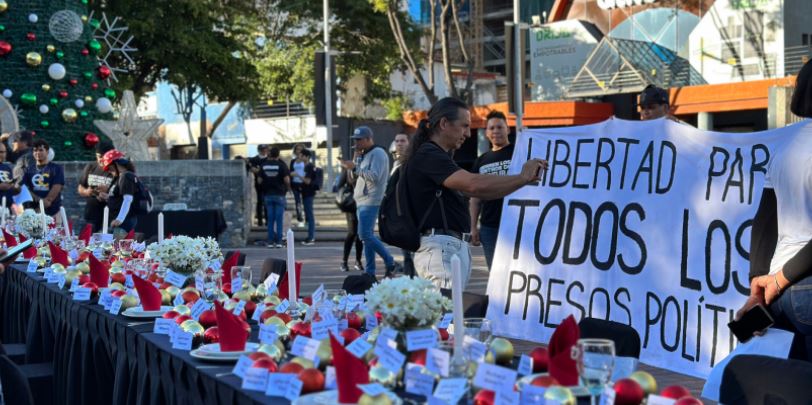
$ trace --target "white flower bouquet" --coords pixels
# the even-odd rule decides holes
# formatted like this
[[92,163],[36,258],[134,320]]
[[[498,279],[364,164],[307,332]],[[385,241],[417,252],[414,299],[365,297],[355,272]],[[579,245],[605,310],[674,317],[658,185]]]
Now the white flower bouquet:
[[16,231],[21,234],[22,234],[27,238],[43,238],[48,229],[43,229],[43,217],[45,217],[45,223],[49,226],[55,222],[52,217],[39,213],[38,213],[31,209],[26,209],[23,213],[17,216],[15,222]]
[[203,246],[204,253],[209,263],[216,261],[223,262],[223,255],[216,239],[209,237],[199,237],[195,239],[198,239]]
[[151,258],[158,260],[166,267],[178,273],[189,275],[205,267],[208,263],[208,256],[202,238],[194,238],[186,236],[175,236],[160,242],[156,242],[147,246],[147,252]]
[[380,312],[385,323],[398,330],[405,330],[431,327],[441,319],[444,313],[451,308],[451,301],[444,297],[440,292],[430,281],[418,278],[399,277],[390,279],[385,279],[368,290],[365,295],[367,307],[371,310]]

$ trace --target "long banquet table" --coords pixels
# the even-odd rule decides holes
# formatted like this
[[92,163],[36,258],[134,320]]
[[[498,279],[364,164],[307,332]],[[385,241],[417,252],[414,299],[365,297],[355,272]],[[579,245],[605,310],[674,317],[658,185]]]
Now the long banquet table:
[[[285,404],[288,400],[240,389],[241,380],[231,373],[234,364],[208,363],[193,358],[185,351],[172,349],[167,336],[152,333],[154,322],[129,319],[123,316],[113,316],[96,303],[96,299],[86,302],[73,301],[68,290],[60,290],[57,284],[47,284],[40,273],[27,273],[23,266],[13,265],[0,276],[0,306],[2,313],[0,340],[5,343],[26,343],[27,362],[52,362],[54,369],[54,387],[32,387],[32,389],[53,389],[53,398],[58,398],[62,404],[261,404]],[[257,327],[253,325],[252,340],[256,340]]]

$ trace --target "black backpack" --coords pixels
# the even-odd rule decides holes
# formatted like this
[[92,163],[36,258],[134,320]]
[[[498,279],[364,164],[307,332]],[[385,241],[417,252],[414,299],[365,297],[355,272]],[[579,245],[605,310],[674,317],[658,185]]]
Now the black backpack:
[[137,187],[136,193],[133,198],[133,202],[132,209],[134,214],[139,215],[143,215],[152,211],[154,202],[153,197],[147,186],[136,176],[134,176]]
[[443,204],[441,199],[442,189],[437,190],[434,199],[419,222],[416,222],[410,202],[407,182],[406,169],[408,164],[404,163],[392,174],[388,180],[384,196],[379,209],[378,227],[381,240],[390,245],[414,252],[420,248],[420,232],[435,204],[439,201],[444,223],[446,222]]

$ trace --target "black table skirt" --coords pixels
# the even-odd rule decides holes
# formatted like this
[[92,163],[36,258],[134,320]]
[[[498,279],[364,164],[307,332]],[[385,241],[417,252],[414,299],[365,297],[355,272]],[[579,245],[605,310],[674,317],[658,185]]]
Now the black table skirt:
[[[194,359],[185,351],[172,349],[167,336],[152,334],[153,322],[145,322],[108,314],[94,300],[85,303],[75,302],[66,290],[59,290],[57,284],[46,284],[39,274],[25,273],[24,269],[14,266],[0,276],[0,302],[3,306],[0,335],[3,342],[27,344],[27,362],[54,362],[54,398],[58,398],[61,404],[217,404],[287,404],[287,400],[240,389],[240,379],[230,373],[234,364],[205,363]],[[255,326],[252,340],[257,340]]]
[[[164,230],[166,234],[183,235],[194,237],[212,237],[216,239],[219,235],[225,231],[227,227],[222,210],[200,210],[198,211],[163,211],[164,217]],[[144,239],[147,240],[157,236],[157,216],[161,211],[154,211],[144,215],[139,216],[136,231],[144,234]]]

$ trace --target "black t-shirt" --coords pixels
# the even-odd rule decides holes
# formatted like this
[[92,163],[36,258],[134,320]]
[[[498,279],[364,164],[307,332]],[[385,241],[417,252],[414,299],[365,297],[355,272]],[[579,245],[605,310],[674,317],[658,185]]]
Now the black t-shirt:
[[307,163],[304,168],[305,172],[304,177],[310,180],[310,184],[302,184],[301,189],[301,193],[303,197],[311,197],[315,196],[317,190],[316,190],[314,182],[315,180],[315,166],[311,163]]
[[[9,184],[14,183],[13,173],[13,169],[11,165],[7,163],[0,163],[0,183]],[[13,198],[15,194],[15,190],[13,188],[5,191],[0,191],[0,201],[4,197],[6,197],[6,207],[10,207],[14,203]]]
[[[460,192],[443,187],[442,183],[452,174],[461,169],[454,161],[449,153],[445,152],[440,146],[432,142],[427,142],[419,147],[415,155],[409,159],[406,170],[408,190],[415,223],[419,222],[428,210],[429,206],[435,199],[435,194],[439,188],[443,188],[441,198],[446,216],[448,230],[466,233],[470,232],[470,217],[466,199]],[[433,207],[420,231],[432,228],[443,229],[444,227],[439,201]]]
[[125,195],[132,195],[133,199],[126,217],[125,220],[128,219],[134,215],[135,205],[139,203],[136,194],[138,190],[137,184],[138,180],[135,174],[131,172],[127,172],[113,180],[113,185],[110,190],[108,198],[108,201],[110,209],[110,219],[111,221],[117,217],[121,209]]
[[[514,148],[512,144],[497,151],[488,151],[476,159],[472,168],[475,173],[490,175],[506,175],[510,166]],[[482,201],[480,215],[480,224],[483,226],[498,228],[500,223],[503,199]]]
[[[257,155],[248,159],[248,168],[255,167],[259,168],[264,161],[269,158]],[[261,189],[262,187],[261,183],[259,182],[260,174],[254,175],[254,184],[256,188]]]
[[259,164],[260,171],[259,175],[262,179],[261,188],[263,194],[268,195],[283,196],[287,193],[287,188],[284,181],[289,175],[289,171],[286,163],[278,159],[264,159]]
[[[109,190],[112,184],[114,178],[112,174],[103,170],[95,161],[86,165],[79,180],[79,184],[86,188],[94,188],[103,187]],[[102,217],[104,208],[107,204],[93,196],[86,198],[85,217],[88,220]]]

